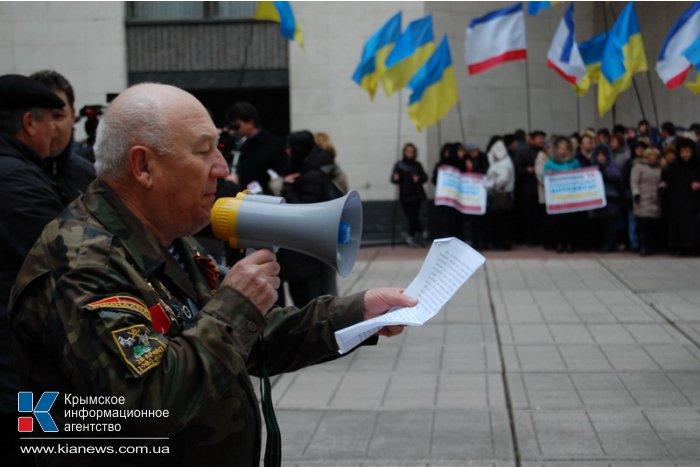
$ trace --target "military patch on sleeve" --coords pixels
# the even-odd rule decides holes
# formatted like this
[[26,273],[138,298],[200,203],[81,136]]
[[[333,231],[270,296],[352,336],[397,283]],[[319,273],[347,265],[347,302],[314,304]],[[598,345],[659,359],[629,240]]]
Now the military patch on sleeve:
[[121,309],[135,312],[150,321],[151,321],[151,315],[144,302],[134,297],[125,295],[115,295],[88,304],[84,307],[89,310],[94,310],[107,308],[112,309]]
[[161,361],[165,353],[167,345],[157,338],[149,335],[149,328],[144,325],[134,325],[112,331],[112,336],[124,361],[137,375],[141,376],[151,369],[157,366]]

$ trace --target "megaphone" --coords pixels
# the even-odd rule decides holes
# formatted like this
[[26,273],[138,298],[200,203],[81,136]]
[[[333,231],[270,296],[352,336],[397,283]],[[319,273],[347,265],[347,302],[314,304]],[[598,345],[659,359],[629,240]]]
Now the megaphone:
[[232,248],[269,249],[275,251],[280,247],[311,256],[335,268],[341,276],[346,277],[353,268],[360,245],[362,232],[362,204],[359,194],[354,190],[339,198],[324,202],[304,204],[286,204],[284,198],[274,196],[250,194],[243,192],[234,197],[219,198],[212,207],[211,216],[212,230],[217,238],[228,241]]

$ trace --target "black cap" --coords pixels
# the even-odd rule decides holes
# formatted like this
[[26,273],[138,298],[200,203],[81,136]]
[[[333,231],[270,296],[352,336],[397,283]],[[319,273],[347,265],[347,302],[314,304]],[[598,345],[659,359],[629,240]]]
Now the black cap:
[[33,79],[20,75],[13,74],[0,76],[0,110],[9,111],[32,108],[36,107],[40,108],[59,109],[64,107],[64,102],[46,86]]

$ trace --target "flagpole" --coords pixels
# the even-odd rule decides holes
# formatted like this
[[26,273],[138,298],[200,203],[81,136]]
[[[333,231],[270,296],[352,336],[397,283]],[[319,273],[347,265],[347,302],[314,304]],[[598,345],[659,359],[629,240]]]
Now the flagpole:
[[527,57],[524,61],[525,63],[525,68],[526,90],[526,99],[527,117],[527,121],[528,133],[532,132],[531,119],[531,114],[530,91],[529,67]]
[[581,116],[580,101],[580,97],[576,94],[574,94],[576,101],[577,124],[575,130],[576,132],[580,132],[581,128]]
[[467,143],[465,135],[463,120],[461,108],[460,98],[458,98],[457,103],[457,107],[460,125],[461,140],[463,144]]
[[[401,138],[402,106],[402,90],[399,89],[398,96],[397,141],[396,151],[397,157],[397,162],[403,156],[400,153]],[[391,243],[392,249],[395,245],[396,227],[397,216],[398,194],[399,187],[396,185],[394,200],[392,204],[392,210]]]
[[657,128],[660,128],[658,114],[655,97],[653,89],[649,71],[647,69],[646,73],[652,104],[655,120]]

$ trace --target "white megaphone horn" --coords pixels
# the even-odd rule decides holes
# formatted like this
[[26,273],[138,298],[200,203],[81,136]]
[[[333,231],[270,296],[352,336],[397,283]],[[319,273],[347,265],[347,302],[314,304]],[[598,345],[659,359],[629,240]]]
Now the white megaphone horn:
[[308,255],[322,261],[335,268],[342,277],[347,276],[353,268],[360,245],[362,232],[362,204],[359,194],[355,191],[351,191],[344,196],[330,201],[306,204],[286,204],[283,198],[274,196],[240,193],[235,197],[220,198],[214,203],[211,213],[211,225],[216,238],[228,241],[233,248],[269,249],[275,251],[280,247]]

